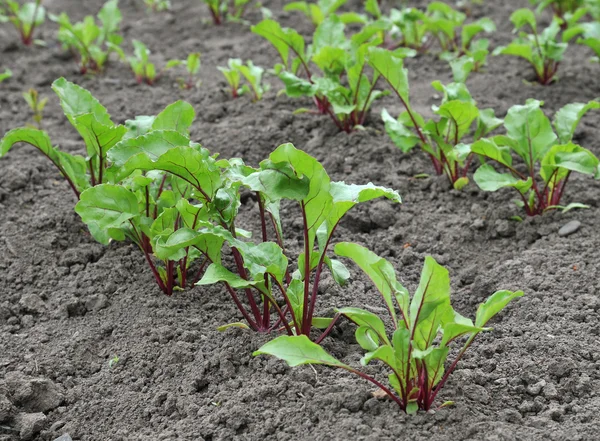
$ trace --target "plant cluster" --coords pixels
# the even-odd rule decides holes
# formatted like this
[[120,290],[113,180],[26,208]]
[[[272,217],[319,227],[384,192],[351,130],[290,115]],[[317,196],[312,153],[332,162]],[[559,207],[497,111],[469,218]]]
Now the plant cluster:
[[122,19],[122,15],[118,7],[118,0],[108,0],[103,6],[97,15],[97,20],[92,16],[86,16],[81,22],[71,23],[69,16],[64,12],[57,17],[51,16],[59,25],[58,39],[67,50],[71,51],[78,61],[81,74],[89,72],[95,73],[103,71],[112,53],[117,53],[121,59],[125,58],[123,51],[120,46],[123,40],[122,36],[118,33]]
[[169,0],[144,0],[144,2],[149,12],[160,12],[170,10],[171,6],[171,1]]
[[209,9],[214,25],[221,25],[226,20],[239,21],[243,15],[246,8],[250,0],[200,0],[206,4]]
[[[391,335],[387,331],[385,322],[376,314],[365,309],[349,307],[337,309],[336,313],[356,325],[355,337],[357,342],[366,353],[359,362],[363,367],[374,361],[380,361],[389,371],[389,387],[362,371],[338,360],[304,335],[280,336],[259,348],[253,355],[267,354],[280,358],[292,366],[307,364],[319,364],[341,369],[353,373],[374,384],[406,413],[414,413],[420,409],[427,411],[434,406],[436,398],[457,365],[478,334],[492,329],[485,325],[514,298],[522,296],[523,292],[497,291],[478,307],[475,322],[455,312],[450,303],[450,282],[448,272],[431,257],[426,257],[419,285],[411,300],[408,290],[397,281],[392,264],[361,246],[350,243],[339,243],[335,248],[336,254],[349,258],[360,267],[376,286],[385,304],[392,330]],[[461,340],[465,341],[449,367],[445,368],[452,344]],[[453,403],[446,401],[441,407]]]
[[47,103],[48,97],[40,98],[39,94],[37,90],[32,88],[27,91],[23,93],[23,97],[32,112],[33,116],[33,120],[36,128],[41,128],[41,122],[43,118],[43,111]]
[[[264,93],[269,90],[269,84],[262,84],[264,69],[258,66],[255,66],[251,60],[247,61],[246,65],[243,64],[242,59],[228,59],[228,67],[223,67],[219,66],[218,70],[222,72],[229,86],[231,95],[234,99],[243,94],[252,94],[253,101],[257,101],[261,100]],[[248,84],[240,85],[243,78]]]
[[37,0],[20,5],[16,0],[0,0],[0,22],[10,22],[19,34],[22,43],[29,46],[35,42],[33,37],[35,29],[45,22],[45,9],[42,5],[42,0]]
[[[380,73],[369,73],[367,57],[369,48],[381,44],[380,39],[372,31],[358,33],[349,38],[344,34],[345,25],[337,16],[331,15],[316,28],[311,45],[307,46],[303,37],[293,29],[283,28],[274,20],[265,20],[252,27],[252,31],[269,41],[277,50],[282,62],[275,66],[275,70],[285,87],[285,94],[291,97],[307,97],[314,101],[317,113],[328,115],[340,130],[350,132],[362,126],[374,101],[387,93],[377,89]],[[395,57],[400,58],[409,54],[404,50],[389,52]],[[307,109],[301,109],[296,112],[307,112]]]

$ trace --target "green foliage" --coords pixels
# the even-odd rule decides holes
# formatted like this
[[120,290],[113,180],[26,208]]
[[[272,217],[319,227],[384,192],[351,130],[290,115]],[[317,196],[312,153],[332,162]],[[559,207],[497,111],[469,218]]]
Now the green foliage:
[[[374,313],[358,308],[344,308],[335,310],[357,326],[355,334],[357,342],[366,352],[360,363],[363,367],[374,361],[380,361],[390,372],[388,376],[389,387],[361,371],[337,360],[321,347],[304,336],[281,336],[259,348],[253,355],[267,354],[280,358],[292,366],[307,364],[319,364],[343,369],[356,374],[376,385],[407,413],[431,409],[438,394],[457,365],[478,334],[491,330],[486,324],[516,297],[522,296],[523,292],[497,291],[478,307],[475,322],[453,311],[450,300],[450,282],[448,272],[431,257],[426,257],[419,285],[411,300],[408,290],[398,282],[392,264],[361,246],[350,243],[340,243],[335,248],[336,254],[352,259],[373,282],[383,298],[390,319],[393,332],[389,335],[383,320]],[[445,364],[451,345],[460,340],[464,342],[452,363],[445,369]]]
[[432,107],[437,118],[427,121],[410,106],[408,76],[401,60],[397,59],[388,51],[378,48],[372,48],[369,54],[369,63],[388,83],[399,99],[405,110],[395,119],[384,108],[382,115],[387,133],[398,148],[407,153],[417,145],[429,156],[438,175],[445,174],[456,189],[464,187],[469,181],[467,175],[473,156],[469,151],[469,145],[464,143],[466,138],[476,140],[488,134],[503,122],[496,118],[492,109],[479,110],[464,83],[454,83],[444,86],[437,81],[432,84],[435,89],[444,94],[440,106]]
[[10,22],[18,32],[22,42],[26,45],[30,45],[34,42],[33,35],[36,28],[45,22],[45,9],[42,5],[42,0],[37,0],[20,5],[19,2],[12,0],[2,0],[0,3],[0,23],[5,22]]
[[144,0],[144,2],[149,12],[160,12],[164,11],[172,9],[171,8],[171,1],[169,0]]
[[239,21],[243,15],[246,7],[250,0],[200,0],[208,6],[214,25],[219,25],[223,23],[225,19],[233,21]]
[[[571,172],[591,175],[600,178],[599,160],[592,152],[572,142],[573,136],[580,120],[590,109],[600,109],[600,102],[591,100],[588,104],[579,103],[567,104],[556,113],[552,124],[540,108],[543,103],[535,100],[528,100],[525,105],[518,105],[510,108],[503,124],[507,134],[479,140],[470,146],[470,152],[478,155],[487,162],[477,169],[473,179],[483,191],[496,191],[504,187],[513,188],[518,192],[520,199],[517,204],[523,207],[529,216],[538,215],[555,208],[564,208],[559,205]],[[494,163],[507,171],[503,173],[499,172],[489,162]],[[513,164],[513,155],[522,160],[522,165]],[[581,204],[570,204],[567,208],[581,206]]]
[[[232,97],[236,98],[241,95],[251,93],[253,97],[253,101],[261,100],[263,95],[269,88],[268,84],[262,84],[262,77],[264,72],[263,68],[254,65],[249,59],[245,66],[241,59],[228,59],[228,68],[222,67],[217,67],[223,74],[229,85]],[[243,77],[247,84],[239,86]]]
[[114,52],[122,59],[126,58],[120,46],[124,38],[118,33],[122,16],[118,6],[118,0],[108,0],[97,14],[98,24],[93,16],[86,16],[81,22],[71,23],[68,15],[64,12],[59,16],[50,17],[59,24],[58,38],[65,48],[73,53],[78,59],[81,74],[89,72],[96,73],[103,71],[109,59],[110,54]]
[[284,11],[298,11],[303,13],[306,17],[310,19],[315,26],[320,25],[325,19],[334,14],[342,6],[348,1],[346,0],[319,0],[315,3],[303,1],[296,1],[288,3],[284,7]]
[[536,6],[536,13],[539,13],[548,7],[551,8],[555,16],[565,22],[575,15],[581,14],[584,15],[589,13],[595,20],[600,20],[600,4],[595,0],[530,0],[531,5]]
[[[524,8],[516,11],[509,18],[520,35],[507,46],[495,48],[493,55],[507,55],[520,57],[528,61],[534,69],[537,81],[543,85],[547,85],[556,80],[556,75],[559,65],[568,46],[568,43],[560,41],[559,36],[561,29],[560,19],[554,18],[551,24],[539,33],[535,14],[529,9]],[[527,28],[528,32],[522,30]]]
[[[164,73],[168,69],[183,64],[187,65],[187,61],[174,60],[168,61],[164,67],[158,72],[154,63],[150,62],[150,57],[151,51],[141,42],[137,40],[133,40],[132,42],[134,49],[134,55],[127,58],[128,61],[138,83],[144,82],[149,85],[153,85]],[[199,69],[199,54],[194,54],[193,58],[197,57],[196,66],[192,66],[196,73]],[[181,79],[180,84],[187,88],[187,83]],[[190,74],[190,81],[193,81],[193,74]],[[189,87],[193,87],[193,84]]]
[[47,103],[48,99],[47,97],[40,99],[38,91],[34,89],[29,89],[28,91],[23,93],[23,97],[27,103],[33,114],[33,119],[36,127],[40,128],[43,117],[43,111]]
[[[364,31],[349,38],[344,35],[345,26],[338,16],[331,15],[320,24],[315,31],[311,45],[306,45],[304,38],[293,29],[283,28],[274,20],[265,20],[252,27],[252,31],[268,40],[279,53],[282,62],[274,67],[285,86],[285,93],[292,98],[303,97],[313,99],[319,113],[328,115],[340,130],[350,132],[362,126],[374,101],[387,93],[376,89],[380,74],[376,72],[370,74],[367,62],[367,53],[370,47],[381,44],[381,38],[372,31]],[[396,57],[415,55],[409,51],[401,50],[392,53]]]
[[177,78],[177,82],[182,89],[186,89],[199,88],[202,82],[201,79],[197,78],[201,65],[201,54],[198,52],[194,52],[189,54],[185,60],[169,60],[163,70],[170,69],[177,66],[184,66],[187,73],[186,77],[181,77]]
[[600,22],[589,22],[585,23],[579,23],[575,24],[564,32],[563,37],[564,41],[569,41],[575,37],[577,37],[576,43],[588,46],[594,53],[595,55],[594,61],[600,62]]
[[12,77],[13,75],[12,71],[11,70],[7,68],[3,73],[0,73],[0,83]]

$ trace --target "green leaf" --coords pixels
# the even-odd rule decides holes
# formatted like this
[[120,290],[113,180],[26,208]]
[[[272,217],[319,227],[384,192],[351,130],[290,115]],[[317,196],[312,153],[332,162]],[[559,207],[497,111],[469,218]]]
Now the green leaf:
[[419,285],[412,299],[409,310],[409,321],[412,334],[414,347],[421,350],[426,350],[432,343],[438,332],[439,327],[452,320],[455,314],[450,304],[450,284],[448,271],[430,256],[426,256]]
[[[133,193],[121,186],[109,184],[102,184],[90,188],[81,193],[79,202],[75,205],[75,210],[80,216],[83,222],[87,224],[92,229],[97,229],[101,231],[105,231],[113,228],[118,229],[122,227],[123,223],[139,215],[140,211],[138,205],[137,197]],[[109,242],[105,239],[104,244]]]
[[345,316],[359,327],[366,327],[371,329],[376,334],[378,338],[386,344],[390,345],[389,339],[388,339],[383,321],[375,314],[360,308],[347,307],[343,308],[335,309],[335,312]]
[[531,188],[532,182],[530,177],[525,181],[522,180],[508,173],[498,173],[490,164],[484,164],[476,170],[473,178],[476,183],[482,190],[493,192],[505,187],[512,187],[518,190],[521,194],[525,194],[525,192]]
[[383,109],[381,115],[384,122],[386,131],[395,145],[405,153],[409,152],[412,148],[420,142],[419,136],[415,134],[407,127],[402,123],[391,116],[386,109]]
[[508,167],[512,167],[512,158],[509,147],[500,147],[492,139],[482,139],[472,144],[470,150],[472,153],[480,155],[488,159],[490,159]]
[[551,148],[542,160],[540,174],[546,183],[551,180],[550,187],[554,187],[567,176],[569,172],[573,171],[584,174],[595,176],[598,172],[599,160],[591,151],[572,143],[560,145],[556,145]]
[[195,112],[192,106],[188,103],[184,101],[178,101],[172,104],[171,104],[155,117],[152,126],[152,130],[174,131],[186,136],[189,136],[189,130],[195,117]]
[[351,259],[361,268],[374,284],[382,296],[395,326],[397,321],[394,303],[394,297],[398,302],[398,304],[403,314],[408,311],[409,295],[408,291],[397,281],[396,275],[392,264],[385,259],[378,256],[366,248],[354,243],[347,242],[337,243],[334,250],[337,255]]
[[291,367],[307,364],[319,364],[347,369],[351,369],[349,367],[330,355],[320,346],[313,342],[305,335],[297,336],[280,336],[267,343],[253,353],[254,356],[261,355],[272,355],[285,361]]
[[560,143],[565,144],[570,142],[581,119],[589,110],[596,109],[600,109],[600,101],[590,101],[586,104],[582,103],[575,103],[567,104],[556,112],[553,122]]
[[256,25],[251,27],[252,32],[256,33],[269,41],[277,50],[285,66],[289,67],[289,59],[290,51],[296,56],[304,60],[305,56],[304,52],[305,44],[303,37],[294,30],[287,28],[282,28],[278,22],[267,19],[262,21]]
[[229,284],[232,288],[237,289],[249,288],[256,284],[256,282],[247,280],[232,272],[220,264],[212,263],[206,270],[202,278],[196,285],[208,285],[223,282]]
[[513,292],[505,290],[498,291],[488,298],[484,303],[480,304],[476,315],[475,326],[480,327],[485,326],[487,322],[508,305],[508,303],[517,297],[521,297],[524,295],[523,291],[519,291]]
[[12,77],[13,74],[11,70],[7,68],[6,68],[3,73],[0,74],[0,83],[7,79]]
[[231,328],[240,328],[246,330],[250,330],[249,326],[243,323],[239,322],[236,322],[228,324],[217,327],[218,332],[223,332]]
[[381,48],[373,47],[369,49],[368,61],[371,67],[388,82],[390,86],[403,102],[404,107],[409,108],[409,96],[408,73],[403,64],[403,60],[394,56],[390,51]]
[[471,125],[479,117],[479,111],[474,103],[465,101],[454,100],[443,103],[442,106],[437,109],[436,113],[443,117],[448,119],[451,123],[448,130],[448,137],[454,144],[458,144],[464,135],[470,132]]
[[517,142],[513,147],[514,151],[524,160],[527,165],[531,167],[545,155],[549,148],[553,145],[557,138],[553,131],[550,121],[543,112],[540,107],[542,103],[536,100],[528,100],[526,104],[514,106],[509,109],[505,119],[504,123],[508,136]]
[[535,13],[531,10],[527,8],[523,8],[515,11],[510,15],[510,20],[517,30],[526,25],[528,25],[535,33],[537,30],[537,23]]
[[294,169],[291,164],[284,162],[276,163],[270,160],[263,160],[260,165],[260,170],[254,171],[241,179],[242,184],[251,190],[257,192],[261,192],[270,202],[286,199],[300,201],[307,197],[310,190],[310,180],[305,176],[297,176]]
[[61,105],[65,114],[71,123],[75,126],[75,118],[82,115],[88,114],[92,114],[97,123],[109,127],[114,126],[107,111],[91,93],[85,89],[68,81],[64,78],[59,78],[52,83],[52,88],[59,97]]
[[283,144],[276,149],[269,157],[273,163],[287,163],[293,168],[295,173],[298,178],[306,177],[310,182],[308,195],[300,202],[305,212],[305,217],[308,240],[308,249],[313,249],[316,232],[325,219],[333,203],[333,199],[330,193],[330,179],[325,170],[317,160],[306,153],[297,149],[291,144]]

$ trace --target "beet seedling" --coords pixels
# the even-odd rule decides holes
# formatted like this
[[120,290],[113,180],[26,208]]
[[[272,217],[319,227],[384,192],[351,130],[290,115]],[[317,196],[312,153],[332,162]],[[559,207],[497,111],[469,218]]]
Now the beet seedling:
[[[144,82],[149,85],[153,85],[164,73],[166,70],[181,64],[187,63],[179,60],[172,60],[166,63],[166,65],[157,73],[155,64],[149,61],[151,52],[142,42],[133,39],[132,43],[134,47],[134,55],[127,59],[138,83]],[[199,67],[199,53],[198,56],[198,69]],[[182,84],[187,84],[184,80]],[[189,82],[193,81],[190,77]]]
[[97,16],[100,24],[91,16],[86,16],[83,21],[72,24],[67,14],[63,13],[57,17],[50,17],[60,25],[58,38],[65,48],[71,51],[78,61],[79,69],[82,74],[89,72],[96,73],[103,71],[111,53],[116,52],[122,60],[126,58],[120,46],[124,38],[118,32],[122,16],[118,6],[118,0],[109,0],[103,6]]
[[[267,84],[262,84],[262,76],[264,72],[263,68],[254,65],[249,59],[245,66],[240,59],[229,59],[227,68],[218,66],[218,70],[222,72],[229,85],[230,92],[233,98],[237,97],[244,94],[252,93],[254,102],[262,99],[263,94],[270,88]],[[247,83],[239,87],[243,77]]]
[[[523,292],[497,291],[478,307],[475,322],[453,311],[450,300],[450,282],[448,272],[431,257],[426,257],[419,285],[411,300],[408,290],[397,281],[393,267],[389,262],[357,244],[341,243],[335,247],[336,254],[351,258],[372,281],[382,296],[391,321],[392,335],[388,335],[384,321],[374,313],[358,308],[337,308],[337,314],[345,317],[357,326],[355,334],[356,342],[367,352],[360,361],[363,367],[374,361],[379,361],[391,371],[388,376],[389,386],[360,370],[337,360],[317,344],[312,342],[305,336],[281,336],[267,343],[254,352],[254,356],[264,354],[274,356],[287,362],[291,366],[306,364],[320,364],[349,371],[374,384],[406,413],[414,413],[420,409],[426,411],[432,408],[439,393],[473,341],[480,333],[493,330],[485,325],[515,298],[523,296]],[[450,365],[445,367],[451,344],[460,340],[465,341]],[[445,402],[441,406],[453,403]]]
[[[600,109],[600,102],[591,100],[588,104],[578,103],[568,104],[556,112],[552,125],[541,109],[542,101],[528,100],[525,105],[518,105],[510,108],[504,121],[507,134],[479,140],[470,146],[470,152],[505,169],[507,173],[500,173],[489,163],[480,166],[474,174],[474,180],[483,191],[496,191],[502,188],[513,188],[518,192],[520,200],[515,203],[524,208],[528,216],[540,215],[549,210],[558,208],[567,209],[578,207],[582,204],[571,204],[565,208],[560,205],[570,174],[574,172],[591,175],[600,180],[599,160],[592,152],[572,142],[573,135],[580,120],[590,109]],[[513,164],[513,153],[522,160],[523,164]]]
[[7,68],[8,69],[5,69],[3,73],[0,73],[0,83],[12,77],[13,75],[12,71],[11,70]]
[[327,18],[338,10],[342,6],[348,1],[346,0],[319,0],[315,3],[311,3],[304,1],[296,1],[288,3],[284,7],[284,11],[298,11],[302,13],[311,20],[315,27],[319,25]]
[[23,93],[23,97],[27,103],[31,110],[33,114],[33,119],[36,127],[39,129],[41,128],[41,122],[43,118],[43,111],[47,103],[48,99],[47,97],[40,99],[38,91],[34,89],[29,89],[28,92]]
[[10,22],[18,32],[23,44],[30,46],[34,41],[33,36],[35,29],[45,22],[45,9],[42,5],[42,0],[35,0],[35,2],[30,2],[26,3],[21,6],[17,1],[11,0],[0,0],[0,22]]
[[386,131],[396,146],[406,153],[417,145],[429,156],[438,175],[446,175],[454,188],[459,189],[465,186],[469,181],[467,174],[473,158],[463,140],[467,136],[473,139],[478,139],[488,134],[503,122],[496,118],[492,109],[479,110],[465,85],[461,83],[454,83],[444,86],[437,81],[432,84],[435,89],[443,93],[444,97],[439,107],[435,106],[434,111],[439,118],[427,121],[410,107],[409,96],[408,76],[401,60],[396,58],[388,51],[378,48],[372,48],[369,53],[369,63],[388,83],[406,110],[396,120],[384,109],[382,113]]
[[[345,26],[337,16],[333,15],[323,21],[317,28],[313,36],[312,45],[306,47],[304,38],[293,29],[283,28],[274,20],[265,20],[252,27],[252,31],[269,41],[279,53],[282,63],[274,67],[285,86],[285,93],[291,97],[307,97],[314,101],[318,113],[328,115],[340,131],[350,132],[362,126],[374,101],[388,93],[376,89],[380,74],[377,72],[370,74],[366,58],[369,47],[382,43],[375,30],[354,35],[351,39],[347,39],[344,33]],[[412,55],[404,49],[393,53],[397,57]],[[313,64],[321,71],[321,75],[315,74]],[[296,112],[308,112],[305,108]]]
[[250,0],[200,0],[208,6],[214,25],[221,25],[225,19],[236,21],[241,19],[246,7]]
[[[561,20],[564,25],[573,15],[585,15],[589,13],[595,20],[600,19],[600,4],[595,0],[530,0],[530,2],[533,6],[537,6],[536,11],[538,14],[546,8],[550,7],[555,17]],[[563,29],[567,28],[563,25]]]
[[561,30],[560,21],[555,18],[549,26],[539,33],[534,12],[526,8],[515,11],[510,18],[515,27],[515,32],[524,28],[529,28],[531,33],[524,32],[520,32],[519,37],[505,47],[499,47],[494,50],[493,55],[508,55],[520,57],[528,61],[532,66],[535,72],[536,80],[543,85],[547,85],[556,80],[556,74],[563,57],[564,53],[568,47],[568,43],[558,41],[558,36]]
[[171,1],[169,0],[144,0],[144,2],[149,12],[155,12],[153,13],[159,12],[166,11],[171,9]]
[[186,60],[171,60],[166,64],[165,69],[169,69],[176,66],[184,65],[187,72],[187,77],[185,78],[181,77],[177,78],[177,82],[180,88],[185,89],[199,88],[202,81],[196,78],[201,66],[201,54],[198,52],[194,52],[189,54]]

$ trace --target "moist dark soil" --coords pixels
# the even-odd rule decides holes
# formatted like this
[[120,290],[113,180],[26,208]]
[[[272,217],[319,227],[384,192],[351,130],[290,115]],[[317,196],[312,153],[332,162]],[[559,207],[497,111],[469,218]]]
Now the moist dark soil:
[[[356,241],[394,262],[401,281],[414,292],[425,255],[431,255],[450,269],[455,309],[472,317],[479,303],[497,289],[523,289],[526,294],[493,320],[494,332],[479,336],[439,398],[456,402],[454,406],[406,417],[391,401],[375,398],[371,385],[345,372],[310,366],[291,369],[279,360],[250,355],[270,337],[238,329],[218,332],[216,327],[242,319],[224,289],[198,287],[166,297],[158,290],[140,252],[128,243],[115,243],[105,247],[94,242],[73,210],[74,196],[49,162],[31,147],[17,147],[0,161],[0,440],[52,440],[66,433],[75,440],[478,440],[597,440],[600,421],[600,256],[600,185],[589,177],[573,176],[563,202],[582,202],[591,208],[514,221],[510,217],[521,214],[510,192],[484,193],[472,183],[461,192],[450,190],[443,178],[414,179],[415,175],[433,170],[419,151],[404,156],[389,140],[378,115],[384,106],[394,115],[401,107],[391,96],[379,101],[363,132],[338,133],[330,120],[314,115],[293,115],[294,109],[311,104],[277,95],[279,81],[270,78],[273,88],[255,105],[247,97],[231,100],[218,67],[232,57],[251,59],[258,65],[271,66],[277,61],[274,49],[240,22],[213,27],[205,6],[196,0],[175,0],[171,13],[147,14],[142,1],[122,0],[124,38],[143,40],[152,50],[157,64],[196,51],[202,52],[201,88],[187,91],[176,86],[177,72],[169,72],[153,87],[137,84],[127,66],[114,60],[103,75],[84,77],[55,41],[56,25],[49,21],[39,30],[48,47],[22,47],[9,25],[0,26],[0,70],[11,68],[15,76],[0,85],[0,134],[29,122],[31,116],[20,94],[32,86],[50,98],[42,125],[57,145],[69,152],[85,151],[75,130],[68,124],[49,85],[61,75],[89,89],[120,123],[136,115],[155,114],[177,99],[188,100],[197,112],[192,137],[223,157],[241,157],[254,166],[280,144],[289,141],[322,161],[333,179],[390,186],[402,193],[402,206],[379,201],[356,208],[339,228],[335,240]],[[591,54],[581,47],[571,47],[559,71],[560,81],[546,88],[522,81],[533,78],[527,64],[509,57],[492,57],[485,72],[472,75],[467,84],[481,107],[493,107],[502,117],[510,106],[534,97],[543,101],[549,115],[569,102],[586,102],[600,95],[600,67],[586,61]],[[327,276],[320,291],[319,315],[331,314],[334,307],[357,306],[381,312],[381,300],[366,278],[353,268],[353,281],[342,290]],[[409,60],[412,106],[426,114],[439,99],[430,82],[451,80],[449,66],[431,54]],[[526,0],[491,2],[473,9],[474,17],[489,16],[499,25],[491,44],[507,44],[511,38],[510,12],[527,4]],[[324,347],[345,362],[358,366],[362,350],[353,342],[353,327],[342,323],[324,342]],[[56,14],[66,10],[74,20],[97,11],[103,1],[45,0],[48,10]],[[597,112],[586,117],[576,134],[576,141],[600,155],[600,118]],[[265,3],[282,23],[309,35],[312,25],[301,16],[282,12],[281,1]],[[284,225],[291,248],[297,247],[301,231],[295,210],[286,211]],[[257,207],[249,198],[241,208],[240,223],[255,228]],[[558,230],[572,220],[582,224],[572,235],[559,236]],[[255,24],[261,17],[254,8],[246,17]],[[384,378],[377,364],[366,371]],[[358,0],[346,7],[360,8]]]

